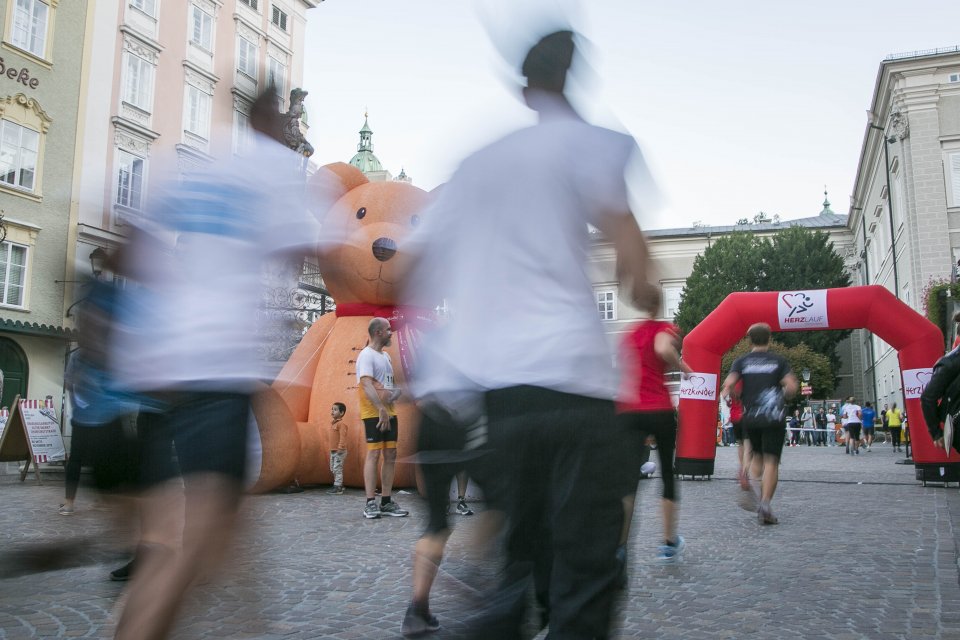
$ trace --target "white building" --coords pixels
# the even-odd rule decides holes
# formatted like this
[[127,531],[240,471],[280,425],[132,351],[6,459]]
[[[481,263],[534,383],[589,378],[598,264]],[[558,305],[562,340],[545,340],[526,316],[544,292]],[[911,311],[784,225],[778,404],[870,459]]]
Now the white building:
[[[960,47],[888,56],[880,65],[866,123],[853,191],[850,199],[849,228],[855,237],[857,250],[855,283],[883,285],[918,312],[924,314],[923,289],[931,279],[950,279],[960,254]],[[877,337],[862,330],[855,336],[864,367],[866,397],[880,404],[896,402],[902,406],[901,382],[896,351]]]

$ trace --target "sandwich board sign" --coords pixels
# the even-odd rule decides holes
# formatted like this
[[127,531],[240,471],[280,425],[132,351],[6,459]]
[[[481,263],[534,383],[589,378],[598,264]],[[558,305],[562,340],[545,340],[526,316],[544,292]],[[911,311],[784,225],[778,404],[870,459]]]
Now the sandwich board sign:
[[51,400],[23,400],[16,396],[0,437],[0,462],[13,461],[26,461],[20,478],[23,482],[32,462],[36,478],[40,483],[39,463],[62,461],[67,458],[58,420]]

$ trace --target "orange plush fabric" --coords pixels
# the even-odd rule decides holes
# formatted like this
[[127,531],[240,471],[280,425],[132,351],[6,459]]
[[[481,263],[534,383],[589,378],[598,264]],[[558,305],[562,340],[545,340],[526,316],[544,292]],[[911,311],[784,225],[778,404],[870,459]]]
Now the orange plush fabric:
[[[405,182],[369,182],[358,169],[340,162],[319,170],[308,186],[316,202],[336,201],[328,211],[314,211],[323,221],[323,239],[318,255],[324,283],[337,304],[388,306],[398,304],[398,287],[410,265],[402,244],[415,227],[428,199],[427,193]],[[271,451],[269,456],[283,456],[286,462],[269,460],[265,446],[263,468],[288,467],[295,459],[296,477],[301,484],[332,483],[328,459],[330,448],[329,411],[333,402],[343,402],[348,407],[344,420],[350,425],[347,456],[344,468],[344,485],[354,487],[363,487],[362,470],[366,447],[364,431],[359,414],[355,361],[368,340],[367,326],[373,315],[353,315],[338,317],[331,313],[320,318],[309,330],[271,387],[287,407],[289,419],[272,414],[272,422],[259,419],[261,440],[267,441],[274,430],[295,433],[299,444],[296,450]],[[402,458],[413,452],[416,409],[406,400],[396,405],[400,429],[397,457]],[[391,346],[386,349],[392,360],[396,382],[403,388],[406,378],[399,351],[400,337],[396,333]],[[413,465],[397,464],[395,487],[413,486],[415,482]],[[261,475],[258,487],[271,483]],[[279,483],[282,473],[271,476]]]

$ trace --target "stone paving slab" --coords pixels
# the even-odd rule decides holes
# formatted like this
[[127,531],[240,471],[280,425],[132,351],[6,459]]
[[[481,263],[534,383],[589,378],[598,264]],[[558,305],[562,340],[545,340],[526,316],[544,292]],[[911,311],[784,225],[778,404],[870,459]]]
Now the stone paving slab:
[[[681,563],[661,567],[652,560],[659,540],[659,478],[641,482],[630,550],[630,589],[621,597],[614,638],[804,638],[828,640],[935,638],[960,638],[960,591],[956,534],[960,523],[960,491],[955,487],[920,487],[912,467],[892,464],[900,458],[884,446],[851,458],[840,449],[799,447],[785,450],[781,486],[775,506],[781,525],[761,528],[753,516],[736,507],[735,448],[718,448],[716,477],[709,481],[684,481],[681,485],[681,531],[689,543]],[[399,638],[399,626],[409,595],[410,550],[424,523],[424,509],[415,496],[397,496],[412,517],[368,521],[361,517],[362,495],[357,490],[338,497],[314,489],[300,494],[258,496],[246,501],[244,527],[224,575],[192,591],[174,637],[181,639],[240,638],[244,639]],[[0,580],[0,639],[110,637],[110,621],[123,585],[107,581],[107,572],[125,562],[122,543],[108,533],[104,510],[94,507],[95,497],[81,490],[77,514],[68,518],[56,514],[63,484],[45,480],[43,487],[8,476],[0,479],[0,552],[48,541],[84,542],[81,566]],[[477,565],[471,546],[480,521],[459,517],[434,592],[433,608],[446,629],[455,632],[478,599],[474,586],[493,577],[490,565]],[[452,637],[441,630],[435,638]]]

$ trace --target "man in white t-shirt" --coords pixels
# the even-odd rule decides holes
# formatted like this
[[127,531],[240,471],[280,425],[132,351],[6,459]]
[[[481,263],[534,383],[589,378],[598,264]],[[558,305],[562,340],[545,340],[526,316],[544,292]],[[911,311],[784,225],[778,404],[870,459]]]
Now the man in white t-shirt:
[[[482,397],[487,416],[487,464],[509,485],[506,577],[501,592],[477,618],[476,638],[519,635],[529,579],[535,573],[538,599],[549,602],[550,637],[607,637],[618,572],[615,555],[624,519],[621,496],[635,491],[615,476],[633,463],[617,435],[613,402],[618,382],[588,270],[589,225],[599,230],[616,246],[624,293],[640,300],[649,286],[646,280],[647,249],[628,200],[625,171],[643,166],[638,147],[630,136],[591,125],[580,118],[563,93],[575,39],[571,31],[557,31],[540,39],[529,51],[523,64],[525,103],[540,115],[536,125],[515,131],[468,157],[442,190],[411,241],[410,249],[418,258],[411,282],[411,304],[431,309],[443,298],[452,312],[443,330],[424,337],[423,358],[434,360],[424,370],[445,372],[415,380],[418,398],[473,390]],[[635,186],[651,183],[647,173]]]
[[850,397],[847,401],[841,408],[841,421],[846,434],[846,453],[859,455],[861,426],[861,407],[855,403],[854,398]]
[[826,422],[827,432],[825,435],[828,446],[835,446],[836,438],[836,425],[837,417],[835,411],[835,407],[832,406],[826,416]]
[[[375,519],[381,516],[402,517],[409,515],[391,497],[395,470],[398,423],[393,404],[400,394],[394,383],[394,375],[391,358],[383,349],[391,344],[392,331],[389,321],[375,316],[368,325],[369,343],[361,352],[356,361],[360,415],[365,427],[367,447],[364,469],[364,480],[366,495],[366,504],[363,512],[364,518]],[[381,455],[384,460],[380,471],[381,501],[377,506],[375,492]]]

